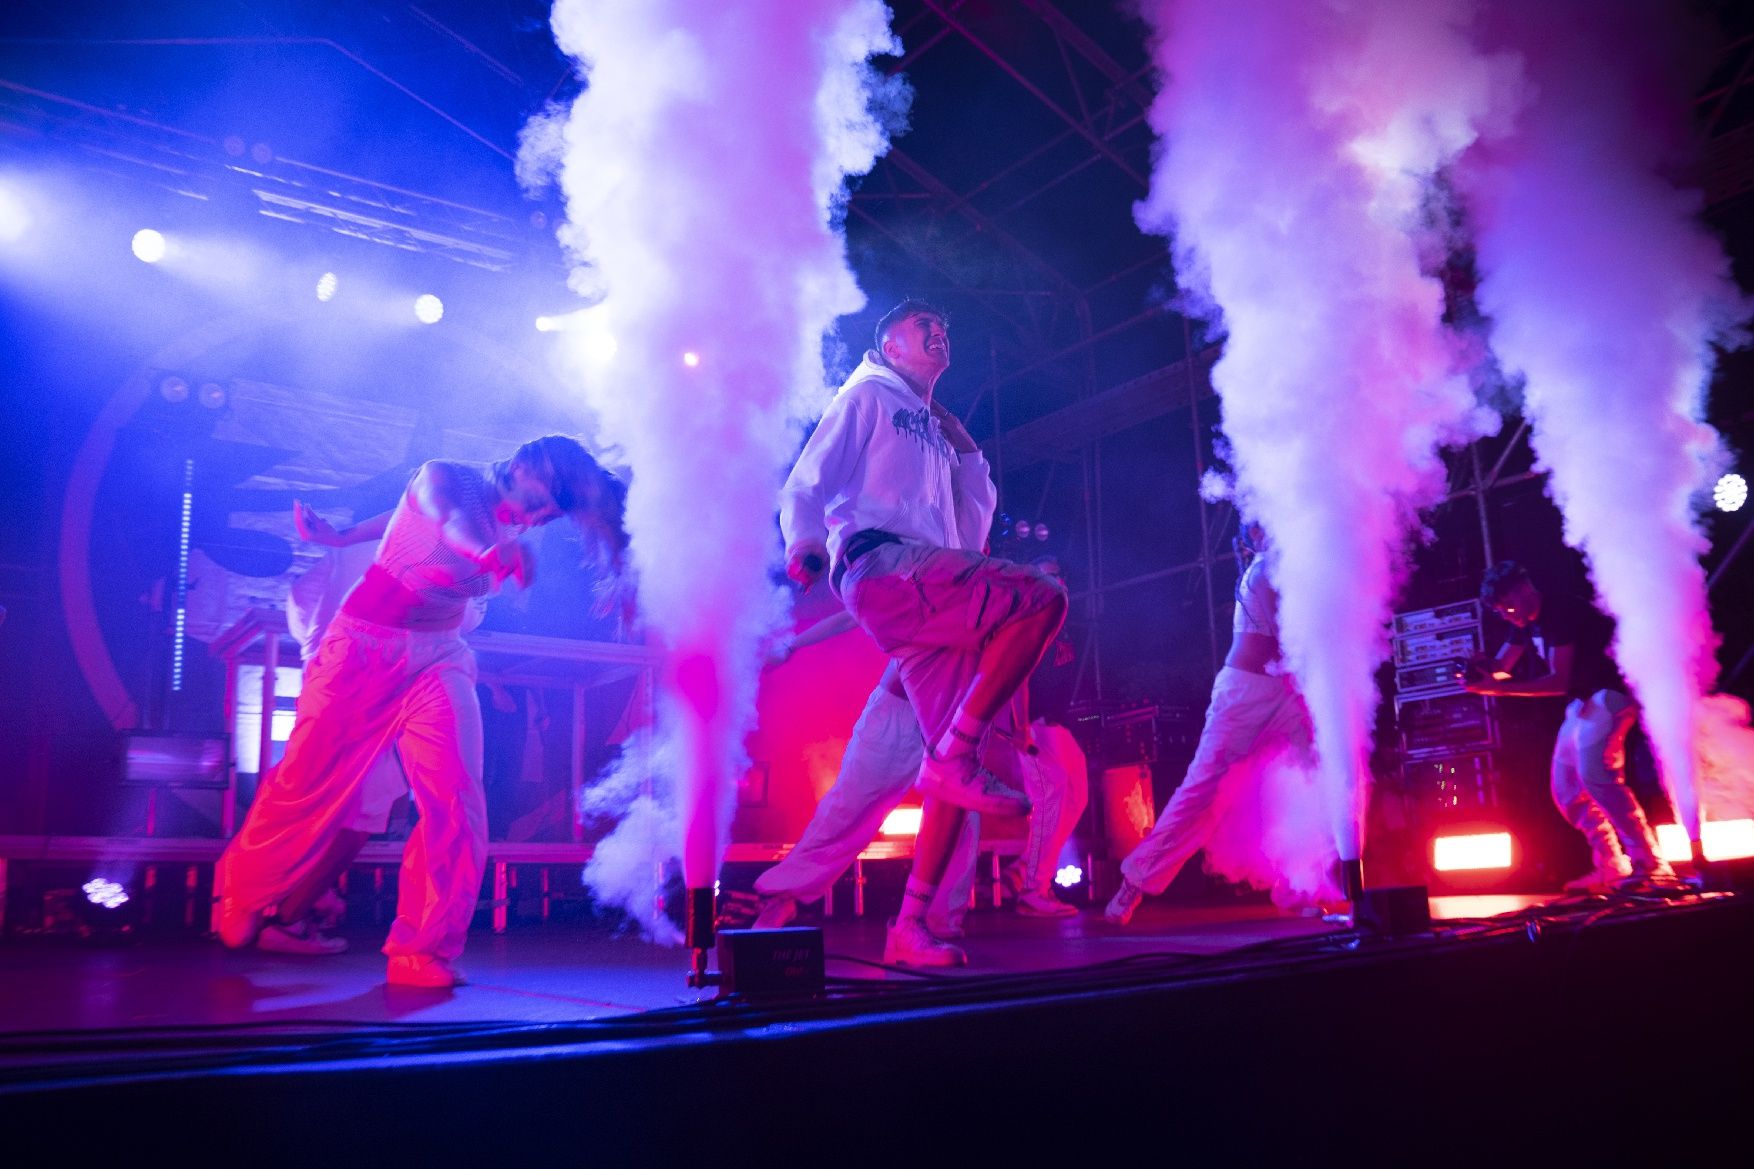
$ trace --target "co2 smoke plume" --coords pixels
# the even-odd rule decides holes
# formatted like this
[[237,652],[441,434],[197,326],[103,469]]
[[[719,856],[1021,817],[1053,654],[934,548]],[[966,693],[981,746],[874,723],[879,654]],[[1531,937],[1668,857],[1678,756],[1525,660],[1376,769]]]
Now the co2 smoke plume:
[[898,92],[877,82],[867,60],[898,49],[883,4],[864,0],[560,0],[551,21],[559,46],[581,63],[588,87],[571,105],[532,124],[519,170],[526,180],[554,170],[568,206],[560,236],[575,261],[572,283],[594,321],[557,334],[572,350],[578,384],[603,436],[632,468],[627,520],[643,618],[664,651],[656,747],[629,755],[598,795],[632,809],[585,874],[601,899],[624,905],[656,932],[665,932],[652,900],[657,866],[679,855],[688,887],[710,887],[716,875],[754,709],[757,641],[785,611],[768,571],[778,552],[773,522],[777,484],[798,440],[797,420],[819,412],[826,397],[821,340],[836,318],[864,306],[837,223],[846,177],[866,172],[888,144],[876,110],[894,106]]

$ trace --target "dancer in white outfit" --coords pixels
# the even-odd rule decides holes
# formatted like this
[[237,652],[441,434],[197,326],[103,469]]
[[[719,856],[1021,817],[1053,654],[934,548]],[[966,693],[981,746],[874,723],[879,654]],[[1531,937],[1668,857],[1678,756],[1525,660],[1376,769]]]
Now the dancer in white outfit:
[[459,633],[467,603],[508,579],[528,585],[534,570],[533,554],[517,537],[526,530],[568,514],[617,558],[626,540],[620,529],[622,487],[573,439],[552,435],[521,446],[509,460],[484,468],[437,460],[420,468],[385,525],[375,561],[342,604],[310,665],[287,750],[219,864],[220,935],[229,946],[254,942],[272,906],[275,928],[294,935],[308,933],[310,908],[358,849],[351,833],[372,768],[393,745],[402,759],[420,819],[404,851],[397,916],[384,949],[391,983],[445,988],[459,981],[455,969],[479,893],[486,847],[481,728],[473,658]]
[[[823,797],[795,847],[754,882],[763,903],[754,923],[757,928],[780,928],[796,918],[800,906],[820,899],[878,834],[887,815],[911,791],[925,756],[925,747],[916,716],[901,685],[899,667],[891,661],[871,693],[849,739],[835,781]],[[961,937],[978,851],[979,815],[968,815],[945,876],[928,914],[928,926],[935,937]],[[856,627],[849,614],[841,613],[824,619],[799,634],[784,654]]]
[[924,799],[912,874],[885,943],[885,960],[906,964],[952,966],[967,961],[962,950],[931,935],[925,923],[968,811],[1025,814],[1029,801],[978,766],[977,753],[992,722],[1033,670],[1065,619],[1065,589],[1037,570],[982,555],[996,493],[984,459],[964,428],[934,397],[935,386],[951,360],[944,314],[924,302],[906,301],[884,316],[876,332],[877,344],[846,382],[810,437],[781,494],[780,522],[787,541],[788,575],[808,588],[832,565],[831,583],[855,619],[900,666],[901,678],[929,747],[917,781]]
[[1212,830],[1221,789],[1232,771],[1255,753],[1281,745],[1307,752],[1313,736],[1308,714],[1290,678],[1280,671],[1276,592],[1266,576],[1265,537],[1260,525],[1248,525],[1237,541],[1237,553],[1244,566],[1236,591],[1232,646],[1215,681],[1195,757],[1151,833],[1122,861],[1122,883],[1105,908],[1105,919],[1116,924],[1128,923],[1145,895],[1160,895],[1191,856],[1203,846]]

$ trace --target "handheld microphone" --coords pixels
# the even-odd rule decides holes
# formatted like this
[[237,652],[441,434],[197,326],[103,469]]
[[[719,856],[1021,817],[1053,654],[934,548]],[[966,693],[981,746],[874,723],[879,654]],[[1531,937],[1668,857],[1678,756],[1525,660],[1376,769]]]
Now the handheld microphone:
[[826,567],[825,561],[821,555],[814,553],[807,553],[802,560],[802,566],[813,575],[819,575]]

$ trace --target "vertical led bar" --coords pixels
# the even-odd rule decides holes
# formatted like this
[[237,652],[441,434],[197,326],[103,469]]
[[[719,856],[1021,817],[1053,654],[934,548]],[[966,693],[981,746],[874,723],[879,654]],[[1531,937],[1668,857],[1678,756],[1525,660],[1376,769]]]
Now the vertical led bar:
[[178,548],[171,678],[173,692],[180,692],[183,688],[189,569],[192,515],[194,459],[185,459]]

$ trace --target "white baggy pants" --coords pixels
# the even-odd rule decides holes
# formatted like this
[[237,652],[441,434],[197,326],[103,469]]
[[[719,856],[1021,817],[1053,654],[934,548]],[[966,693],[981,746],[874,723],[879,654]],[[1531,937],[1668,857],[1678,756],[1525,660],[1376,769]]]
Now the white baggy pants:
[[1311,741],[1311,727],[1305,709],[1288,676],[1254,674],[1225,665],[1216,677],[1198,746],[1184,778],[1147,837],[1122,861],[1121,873],[1132,884],[1150,894],[1161,894],[1193,853],[1202,848],[1212,828],[1215,806],[1228,772],[1267,742],[1281,741],[1306,752]]
[[425,954],[451,961],[460,955],[479,894],[486,859],[487,819],[482,784],[483,744],[473,656],[456,631],[420,632],[377,625],[343,613],[334,619],[307,671],[287,751],[258,793],[243,826],[221,857],[218,875],[223,895],[247,912],[265,911],[308,877],[339,830],[360,824],[374,775],[393,747],[401,760],[420,817],[402,856],[397,916],[383,951],[389,955]]
[[[1018,765],[1031,806],[1026,837],[1017,865],[1025,877],[1025,889],[1048,892],[1057,871],[1062,852],[1088,802],[1088,777],[1086,756],[1069,729],[1037,720],[1031,725],[1031,735],[1038,752],[1032,759],[1033,764]],[[998,750],[1012,750],[1009,741],[996,745]]]
[[1637,714],[1630,697],[1615,690],[1601,690],[1586,698],[1574,700],[1568,705],[1555,745],[1551,766],[1551,795],[1562,815],[1588,839],[1598,872],[1627,876],[1633,866],[1648,868],[1657,858],[1656,839],[1641,806],[1625,780],[1625,741]]
[[[835,782],[825,794],[800,839],[785,857],[756,880],[755,889],[764,896],[790,896],[803,903],[820,899],[878,834],[885,817],[911,790],[924,759],[924,743],[917,718],[907,697],[894,692],[893,681],[900,669],[892,662],[873,690],[849,740]],[[979,816],[968,815],[929,915],[934,924],[958,921],[969,903],[978,851]]]

